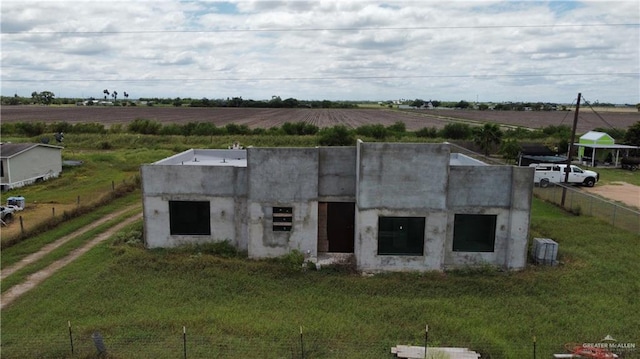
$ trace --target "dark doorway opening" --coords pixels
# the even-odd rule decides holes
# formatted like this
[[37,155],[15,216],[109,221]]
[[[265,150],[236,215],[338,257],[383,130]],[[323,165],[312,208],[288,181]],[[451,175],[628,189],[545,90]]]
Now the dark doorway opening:
[[326,230],[328,243],[328,252],[347,253],[354,253],[354,229],[355,203],[347,202],[327,202]]

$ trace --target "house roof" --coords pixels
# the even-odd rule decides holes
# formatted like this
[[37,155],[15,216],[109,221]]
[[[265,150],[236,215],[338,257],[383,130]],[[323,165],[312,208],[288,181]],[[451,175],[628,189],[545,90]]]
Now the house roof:
[[59,149],[63,149],[63,147],[53,145],[34,143],[0,143],[0,158],[10,158],[36,147],[40,146],[50,148]]
[[615,144],[598,144],[578,143],[574,143],[574,146],[589,148],[600,149],[636,149],[640,148],[640,147],[636,146],[627,145]]
[[613,138],[609,135],[607,133],[595,131],[590,131],[580,137],[580,140],[596,141],[602,139],[605,137],[609,140],[613,140]]

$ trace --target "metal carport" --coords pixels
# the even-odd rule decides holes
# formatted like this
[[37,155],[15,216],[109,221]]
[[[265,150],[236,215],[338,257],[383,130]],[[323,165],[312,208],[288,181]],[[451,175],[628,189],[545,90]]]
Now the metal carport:
[[[595,164],[596,152],[598,150],[615,150],[616,152],[614,163],[617,168],[620,157],[620,150],[626,150],[627,155],[630,149],[640,149],[640,147],[636,146],[625,145],[611,144],[594,144],[576,143],[572,144],[577,147],[582,147],[591,149],[591,157],[590,155],[591,162],[590,166],[595,168],[596,162]],[[581,163],[583,158],[580,158]]]

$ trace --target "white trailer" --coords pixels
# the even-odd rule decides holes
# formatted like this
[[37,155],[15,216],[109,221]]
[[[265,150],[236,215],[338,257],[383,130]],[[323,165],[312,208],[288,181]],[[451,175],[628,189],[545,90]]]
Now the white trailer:
[[599,179],[599,174],[590,170],[584,170],[577,166],[571,165],[568,170],[566,164],[530,164],[530,167],[535,167],[534,183],[539,184],[540,187],[547,187],[551,183],[560,183],[565,181],[566,171],[569,170],[568,183],[584,185],[592,188]]

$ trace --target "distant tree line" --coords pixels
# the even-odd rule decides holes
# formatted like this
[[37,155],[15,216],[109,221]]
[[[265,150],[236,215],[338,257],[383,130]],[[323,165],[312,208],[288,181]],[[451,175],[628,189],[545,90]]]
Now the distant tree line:
[[[140,103],[150,106],[154,106],[158,105],[180,107],[232,107],[255,108],[338,108],[345,109],[358,107],[358,102],[351,101],[307,100],[300,100],[293,98],[289,98],[283,99],[279,96],[274,96],[269,100],[260,100],[244,99],[241,97],[228,97],[225,99],[213,99],[203,98],[199,99],[187,98],[159,98],[155,97],[151,98],[139,98],[137,101],[129,100],[129,94],[124,92],[125,100],[118,100],[118,91],[103,90],[105,102],[110,96],[113,100],[109,104],[115,106],[135,106]],[[17,95],[11,96],[2,96],[0,99],[0,104],[9,106],[16,105],[30,105],[34,104],[49,105],[69,105],[81,103],[91,106],[100,101],[94,97],[90,97],[86,99],[76,98],[56,98],[54,93],[50,91],[43,91],[41,92],[33,92],[31,97],[22,97]]]
[[282,99],[280,96],[272,96],[271,100],[260,100],[244,99],[241,97],[234,97],[223,99],[212,99],[204,98],[200,99],[186,98],[140,98],[139,101],[145,103],[149,106],[160,105],[171,105],[175,107],[228,107],[251,108],[339,108],[343,109],[348,108],[358,108],[357,102],[343,101],[316,100],[310,101],[291,98]]

